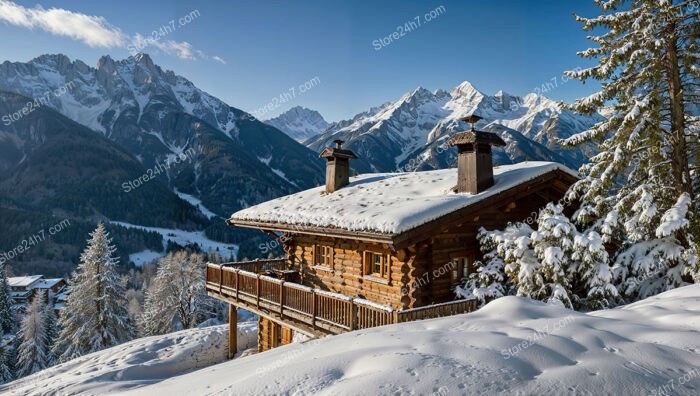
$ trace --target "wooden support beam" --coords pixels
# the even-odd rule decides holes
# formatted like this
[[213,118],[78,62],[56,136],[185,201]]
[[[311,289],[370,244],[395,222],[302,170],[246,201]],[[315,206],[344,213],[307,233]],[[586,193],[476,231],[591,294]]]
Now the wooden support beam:
[[234,357],[237,352],[237,326],[238,318],[236,306],[232,304],[229,304],[229,343],[228,358],[231,359]]

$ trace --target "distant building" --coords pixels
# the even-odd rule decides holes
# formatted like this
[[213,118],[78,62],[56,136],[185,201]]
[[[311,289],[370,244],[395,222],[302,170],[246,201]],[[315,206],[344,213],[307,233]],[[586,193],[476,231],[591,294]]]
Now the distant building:
[[10,288],[10,294],[15,304],[26,304],[33,298],[34,290],[38,283],[43,279],[43,275],[34,275],[32,276],[12,277],[8,278],[8,284]]
[[44,292],[46,293],[47,302],[54,305],[57,310],[59,309],[58,304],[62,303],[66,299],[67,287],[67,283],[65,279],[61,278],[54,278],[46,279],[41,275],[31,275],[33,276],[12,277],[8,278],[8,284],[10,288],[10,295],[13,301],[13,305],[16,311],[20,313],[26,311],[26,306],[34,297],[37,293]]

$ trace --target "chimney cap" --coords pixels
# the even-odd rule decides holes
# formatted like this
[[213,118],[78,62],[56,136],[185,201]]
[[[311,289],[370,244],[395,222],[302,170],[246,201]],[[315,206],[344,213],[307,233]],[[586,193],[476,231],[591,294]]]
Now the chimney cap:
[[333,158],[337,158],[358,159],[357,155],[353,151],[341,148],[344,141],[339,139],[332,141],[335,143],[335,147],[327,147],[323,149],[319,155],[320,157],[329,159]]
[[473,124],[483,119],[484,118],[477,115],[473,114],[468,116],[467,116],[460,119],[462,121]]
[[457,146],[467,144],[488,144],[493,146],[502,147],[507,145],[500,136],[495,133],[471,130],[466,132],[462,132],[454,135],[449,141],[452,146]]
[[475,114],[474,114],[461,118],[462,119],[460,120],[471,124],[470,131],[475,131],[475,124],[479,121],[483,119],[483,118]]

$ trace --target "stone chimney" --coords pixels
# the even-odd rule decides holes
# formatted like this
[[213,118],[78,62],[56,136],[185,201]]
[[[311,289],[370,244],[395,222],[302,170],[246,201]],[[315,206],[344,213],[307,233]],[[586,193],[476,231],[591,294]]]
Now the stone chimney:
[[471,128],[467,131],[456,134],[450,139],[449,144],[458,148],[458,178],[457,185],[454,190],[458,193],[464,193],[477,194],[494,185],[493,173],[492,152],[492,146],[502,147],[506,145],[504,141],[495,133],[479,131],[475,130],[474,124],[483,118],[476,115],[472,115],[461,119],[463,121],[471,124]]
[[320,153],[320,157],[327,159],[326,176],[326,193],[332,193],[349,184],[349,175],[350,171],[349,162],[350,159],[357,159],[355,153],[350,150],[341,149],[341,147],[344,142],[341,140],[334,140],[335,147],[327,147]]

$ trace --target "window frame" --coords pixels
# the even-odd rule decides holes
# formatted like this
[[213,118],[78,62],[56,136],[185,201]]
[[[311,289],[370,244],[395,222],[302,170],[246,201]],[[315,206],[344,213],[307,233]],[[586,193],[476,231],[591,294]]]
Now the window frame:
[[474,261],[473,256],[463,256],[461,257],[457,257],[453,259],[453,267],[450,273],[451,279],[453,283],[461,283],[463,279],[468,278],[470,274],[469,270],[470,266]]
[[321,270],[328,271],[333,271],[334,261],[334,249],[332,246],[323,244],[313,244],[313,267]]
[[[388,254],[374,251],[363,251],[363,275],[367,276],[367,277],[390,281],[391,265],[391,261]],[[379,272],[375,272],[375,267],[377,258],[380,258],[379,267]]]

